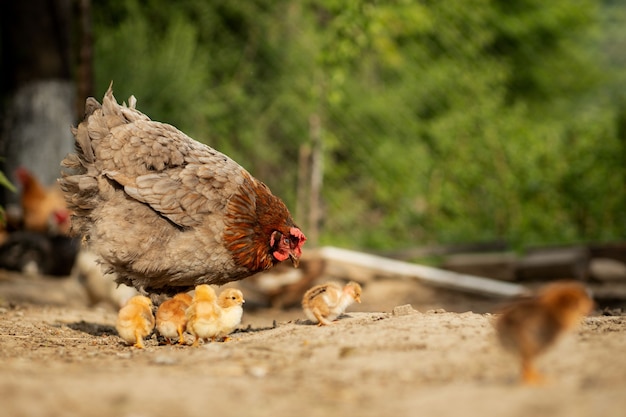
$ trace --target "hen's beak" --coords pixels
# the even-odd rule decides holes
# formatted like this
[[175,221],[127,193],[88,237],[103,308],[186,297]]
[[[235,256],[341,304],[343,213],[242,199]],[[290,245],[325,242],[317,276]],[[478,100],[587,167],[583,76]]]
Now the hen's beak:
[[294,267],[294,268],[298,268],[300,260],[296,255],[290,252],[289,255],[289,257]]

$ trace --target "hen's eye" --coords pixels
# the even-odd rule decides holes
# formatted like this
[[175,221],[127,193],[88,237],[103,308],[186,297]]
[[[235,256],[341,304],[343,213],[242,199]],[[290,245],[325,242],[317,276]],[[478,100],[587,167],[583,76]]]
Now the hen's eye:
[[285,238],[283,241],[284,244],[288,245],[290,244],[290,240],[289,238]]

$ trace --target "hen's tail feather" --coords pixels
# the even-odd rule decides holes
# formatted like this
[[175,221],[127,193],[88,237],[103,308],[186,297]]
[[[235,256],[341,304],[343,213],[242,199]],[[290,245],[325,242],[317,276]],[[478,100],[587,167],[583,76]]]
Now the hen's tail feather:
[[[67,205],[75,214],[72,220],[72,234],[84,234],[88,232],[89,224],[89,214],[98,204],[100,200],[99,196],[98,175],[95,163],[94,143],[103,139],[111,132],[107,122],[103,116],[104,110],[102,105],[95,99],[91,97],[86,100],[85,109],[85,118],[76,128],[72,128],[72,133],[75,138],[75,153],[68,154],[61,163],[63,169],[59,183],[64,195]],[[118,125],[124,122],[118,111]]]
[[58,184],[64,192],[65,200],[69,208],[75,212],[72,222],[72,232],[78,234],[84,234],[88,233],[91,221],[90,216],[91,211],[99,205],[106,194],[102,187],[108,188],[103,182],[97,167],[94,149],[98,149],[100,141],[104,140],[111,135],[111,129],[124,124],[139,120],[150,120],[147,116],[135,109],[136,101],[134,97],[129,98],[129,106],[118,104],[113,94],[111,83],[104,97],[101,104],[93,97],[86,99],[84,120],[77,127],[71,129],[75,139],[75,153],[67,155],[61,164],[64,169]]

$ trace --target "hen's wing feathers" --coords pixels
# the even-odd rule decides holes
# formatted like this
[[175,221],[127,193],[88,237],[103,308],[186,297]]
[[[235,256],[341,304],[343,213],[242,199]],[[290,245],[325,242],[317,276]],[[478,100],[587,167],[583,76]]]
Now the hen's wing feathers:
[[112,130],[108,148],[101,145],[97,159],[103,162],[103,173],[109,178],[121,185],[129,196],[149,206],[174,223],[184,228],[197,226],[201,224],[207,213],[222,211],[230,196],[236,193],[238,186],[244,183],[243,169],[228,157],[206,146],[197,146],[181,132],[170,126],[157,122],[140,120],[133,123],[120,126]]

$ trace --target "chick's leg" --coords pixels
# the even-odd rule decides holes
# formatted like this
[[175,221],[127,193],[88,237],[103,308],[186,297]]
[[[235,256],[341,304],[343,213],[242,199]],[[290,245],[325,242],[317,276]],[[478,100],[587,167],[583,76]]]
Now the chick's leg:
[[326,319],[316,307],[312,312],[318,321],[318,326],[328,325],[332,325],[334,323],[333,322]]
[[198,335],[194,335],[195,337],[195,338],[192,344],[192,347],[198,347],[199,339]]
[[179,340],[178,344],[181,345],[185,344],[184,336],[184,332],[182,326],[180,326],[177,328],[177,332],[179,336]]
[[526,385],[542,385],[546,382],[544,376],[538,371],[536,369],[533,363],[532,359],[526,358],[522,358],[522,382]]
[[135,342],[134,347],[141,349],[144,349],[143,338],[139,332],[138,330],[136,333],[135,331],[136,344]]

